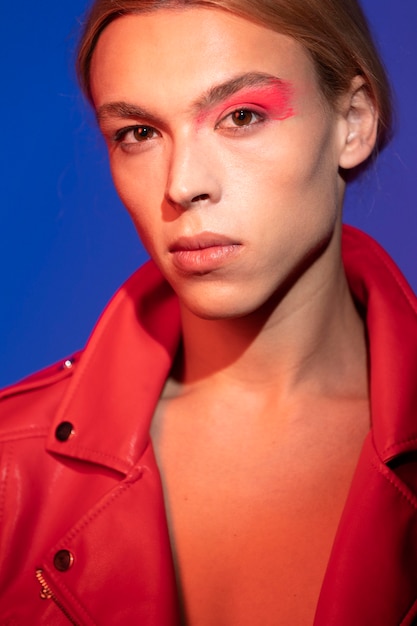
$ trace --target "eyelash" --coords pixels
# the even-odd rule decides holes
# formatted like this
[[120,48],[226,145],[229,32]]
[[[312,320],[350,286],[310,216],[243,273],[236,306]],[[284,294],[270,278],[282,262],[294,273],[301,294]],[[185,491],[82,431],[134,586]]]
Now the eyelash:
[[[216,124],[215,129],[219,129],[232,132],[245,132],[255,125],[264,122],[266,119],[265,115],[248,107],[239,107],[229,112]],[[113,141],[118,144],[122,144],[126,148],[130,145],[135,145],[144,143],[158,134],[157,130],[151,126],[145,125],[131,125],[120,129],[113,135]],[[246,115],[249,114],[251,117],[248,124],[233,124],[233,116]],[[132,133],[134,140],[126,142],[128,133]],[[135,134],[138,131],[142,131],[144,134],[140,140]],[[227,126],[226,123],[228,119],[232,120],[231,126]],[[238,121],[236,116],[234,121]]]
[[[157,133],[156,129],[148,125],[132,125],[119,129],[114,135],[113,140],[117,143],[123,143],[129,133],[132,133],[134,136],[135,131],[140,131],[138,130],[146,131],[150,131],[152,134]],[[133,144],[136,143],[143,143],[151,138],[145,135],[141,141],[135,137],[136,141],[128,142]]]
[[[239,107],[234,109],[228,113],[216,124],[216,128],[218,128],[229,131],[236,132],[242,131],[244,132],[248,130],[255,125],[266,121],[266,116],[258,111],[256,111],[248,107]],[[235,116],[238,115],[245,114],[243,115],[249,114],[251,118],[248,124],[233,124],[233,123],[229,126],[224,125],[228,119],[233,120],[233,116]],[[233,121],[238,121],[236,116]]]

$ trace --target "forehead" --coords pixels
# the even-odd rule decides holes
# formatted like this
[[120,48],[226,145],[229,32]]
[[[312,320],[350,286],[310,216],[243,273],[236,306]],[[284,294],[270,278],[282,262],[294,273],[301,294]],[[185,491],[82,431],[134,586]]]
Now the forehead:
[[282,80],[294,82],[306,90],[317,87],[316,73],[310,57],[301,44],[289,37],[234,14],[218,9],[193,7],[184,9],[163,9],[144,14],[133,14],[118,18],[105,28],[99,39],[93,55],[91,67],[91,84],[94,101],[97,107],[106,99],[115,100],[152,98],[154,102],[166,100],[168,92],[173,108],[178,100],[188,96],[192,100],[215,84],[228,80],[232,76],[249,72],[264,72]]

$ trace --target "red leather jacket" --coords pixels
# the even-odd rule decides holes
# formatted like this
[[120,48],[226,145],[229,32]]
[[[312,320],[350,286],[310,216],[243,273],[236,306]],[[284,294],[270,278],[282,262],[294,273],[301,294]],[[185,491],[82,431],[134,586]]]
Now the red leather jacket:
[[[0,625],[110,625],[173,626],[179,623],[177,598],[160,481],[148,433],[149,424],[178,343],[180,330],[177,300],[151,262],[132,276],[113,298],[101,318],[85,350],[70,361],[52,367],[2,392],[0,406]],[[318,605],[314,626],[409,626],[417,616],[417,303],[400,272],[378,245],[362,233],[346,227],[343,242],[344,259],[350,285],[366,317],[370,349],[372,429],[367,437],[337,534]]]

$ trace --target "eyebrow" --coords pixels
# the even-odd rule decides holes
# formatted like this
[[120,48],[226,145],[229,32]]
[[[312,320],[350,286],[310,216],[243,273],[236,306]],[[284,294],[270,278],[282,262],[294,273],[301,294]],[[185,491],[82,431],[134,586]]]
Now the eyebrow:
[[[191,105],[191,110],[197,113],[205,109],[209,109],[245,88],[249,88],[262,86],[266,87],[270,86],[279,88],[283,87],[287,82],[271,74],[260,72],[248,72],[234,77],[217,85],[211,87],[206,91],[196,100]],[[105,103],[97,108],[96,112],[96,116],[99,123],[109,118],[144,118],[156,124],[162,124],[163,122],[160,118],[144,108],[134,104],[122,101]]]
[[227,99],[231,96],[245,88],[260,87],[273,87],[282,88],[287,82],[273,75],[260,72],[251,72],[239,75],[231,79],[210,88],[199,98],[192,104],[192,109],[198,112],[207,108],[211,108],[216,105]]
[[96,118],[99,123],[110,118],[129,118],[133,119],[138,118],[144,118],[156,124],[161,124],[162,120],[149,111],[142,107],[137,106],[137,105],[122,101],[117,101],[115,102],[105,103],[97,108],[96,113]]

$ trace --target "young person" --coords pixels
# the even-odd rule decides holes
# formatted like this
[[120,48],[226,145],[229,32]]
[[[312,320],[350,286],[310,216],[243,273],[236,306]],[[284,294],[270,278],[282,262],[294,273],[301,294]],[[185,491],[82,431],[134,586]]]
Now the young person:
[[86,24],[78,58],[81,83],[94,108],[107,145],[114,182],[152,259],[120,289],[102,316],[84,352],[5,391],[1,405],[1,624],[59,624],[228,625],[405,626],[417,618],[416,299],[392,261],[371,238],[340,224],[346,180],[366,164],[388,139],[391,113],[388,84],[359,5],[353,0],[158,2],[151,0],[96,0]]

